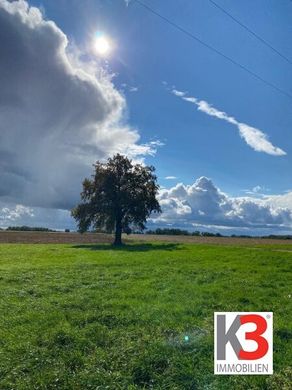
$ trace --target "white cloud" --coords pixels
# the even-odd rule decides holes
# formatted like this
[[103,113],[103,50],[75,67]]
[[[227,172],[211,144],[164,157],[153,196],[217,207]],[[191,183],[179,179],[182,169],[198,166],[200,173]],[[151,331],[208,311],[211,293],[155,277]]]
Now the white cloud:
[[66,228],[72,229],[72,230],[76,229],[75,223],[71,216],[68,210],[49,209],[43,208],[36,208],[28,207],[21,205],[16,205],[0,202],[0,228],[6,228],[9,226],[23,226],[46,227],[54,229],[58,229],[62,230]]
[[157,144],[139,144],[139,135],[137,130],[130,127],[125,120],[126,101],[114,86],[110,77],[93,58],[87,62],[83,61],[77,50],[69,50],[67,37],[54,22],[45,20],[38,8],[30,7],[26,1],[21,0],[12,2],[5,0],[0,0],[0,171],[0,200],[7,203],[22,204],[29,207],[70,208],[78,201],[81,188],[81,180],[92,173],[92,163],[99,159],[104,159],[116,152],[125,153],[134,158],[149,154],[154,154]]
[[22,205],[16,205],[12,207],[7,207],[7,205],[6,205],[1,208],[0,209],[0,226],[5,226],[12,222],[12,223],[26,217],[33,218],[34,216],[33,209]]
[[267,204],[271,205],[271,207],[276,207],[287,208],[292,210],[292,192],[290,189],[290,191],[284,194],[264,196],[264,199]]
[[[253,196],[237,197],[231,197],[216,187],[211,180],[202,176],[191,185],[186,185],[179,183],[169,189],[161,189],[159,199],[163,213],[157,216],[155,214],[149,222],[149,227],[177,227],[190,230],[205,230],[213,232],[219,231],[224,234],[256,234],[260,235],[269,234],[291,234],[292,224],[292,192],[281,195],[274,195],[258,197],[258,193],[254,191]],[[7,204],[0,202],[0,227],[6,227],[12,225],[42,226],[57,229],[75,229],[75,223],[67,210],[49,209],[19,205]],[[256,191],[260,190],[257,185]]]
[[152,221],[158,224],[171,224],[175,226],[183,226],[186,228],[191,229],[199,225],[217,227],[220,229],[224,228],[233,228],[248,229],[251,231],[268,228],[278,230],[283,228],[288,229],[292,227],[292,194],[275,197],[258,198],[252,197],[233,197],[229,196],[216,187],[211,180],[205,177],[201,177],[195,181],[192,185],[185,185],[180,183],[169,189],[162,189],[159,197],[163,212],[161,215],[154,217]]
[[127,83],[123,83],[121,84],[122,90],[126,91],[125,90],[129,92],[136,92],[140,89],[136,86],[133,86],[127,84]]
[[258,193],[264,190],[264,188],[258,185],[254,187],[253,187],[252,191],[256,193]]
[[249,195],[258,196],[265,196],[265,192],[266,193],[270,191],[269,188],[263,187],[265,186],[257,185],[253,187],[254,188],[244,190],[242,191]]
[[256,151],[260,152],[264,152],[271,155],[278,156],[282,156],[287,153],[280,148],[275,146],[268,140],[268,136],[260,130],[257,129],[243,123],[237,123],[241,136],[246,142],[249,145]]
[[281,156],[286,155],[286,152],[280,148],[275,146],[269,141],[268,137],[265,133],[260,130],[241,122],[237,121],[234,117],[230,116],[223,111],[221,111],[215,108],[207,102],[203,100],[200,100],[195,97],[189,97],[186,92],[175,90],[177,89],[172,89],[172,93],[176,96],[181,98],[186,101],[196,105],[198,110],[201,111],[210,116],[212,116],[225,121],[236,126],[238,129],[240,135],[250,147],[256,151],[265,153],[276,156]]
[[[184,97],[186,94],[186,92],[178,91],[180,90],[173,89],[172,92],[173,94],[179,97]],[[167,85],[167,83],[165,82],[162,83],[165,85]]]
[[165,179],[168,180],[173,180],[178,178],[175,176],[166,176]]

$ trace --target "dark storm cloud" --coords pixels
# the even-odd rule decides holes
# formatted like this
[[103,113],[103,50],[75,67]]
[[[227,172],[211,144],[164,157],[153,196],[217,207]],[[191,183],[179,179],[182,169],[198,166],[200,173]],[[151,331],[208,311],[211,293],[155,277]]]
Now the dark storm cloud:
[[106,157],[117,151],[124,152],[134,156],[151,152],[151,147],[137,144],[139,137],[138,133],[123,123],[123,112],[125,108],[125,99],[115,88],[107,75],[97,76],[86,65],[69,53],[67,37],[53,22],[45,20],[37,8],[31,7],[24,1],[9,2],[5,0],[0,0],[0,191],[0,197],[5,197],[6,201],[33,206],[64,208],[71,208],[79,197],[80,183],[83,177],[91,173],[91,164],[97,159]]

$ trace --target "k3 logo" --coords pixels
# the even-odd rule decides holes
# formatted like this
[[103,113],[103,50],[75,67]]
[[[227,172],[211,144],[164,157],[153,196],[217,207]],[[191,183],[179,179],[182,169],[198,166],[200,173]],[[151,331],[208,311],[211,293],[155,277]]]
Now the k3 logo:
[[256,312],[252,313],[242,312],[214,312],[214,374],[230,375],[234,374],[241,375],[265,375],[273,373],[273,312]]

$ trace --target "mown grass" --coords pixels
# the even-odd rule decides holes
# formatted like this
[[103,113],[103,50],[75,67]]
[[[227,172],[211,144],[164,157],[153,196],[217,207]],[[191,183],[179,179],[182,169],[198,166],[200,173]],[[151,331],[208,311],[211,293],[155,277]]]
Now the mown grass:
[[[291,267],[292,253],[272,250],[267,247],[256,249],[243,247],[163,244],[157,243],[150,244],[135,244],[119,249],[113,249],[107,245],[0,245],[0,389],[199,389],[291,389],[292,334],[291,287]],[[213,315],[213,311],[274,311],[274,376],[213,376]]]

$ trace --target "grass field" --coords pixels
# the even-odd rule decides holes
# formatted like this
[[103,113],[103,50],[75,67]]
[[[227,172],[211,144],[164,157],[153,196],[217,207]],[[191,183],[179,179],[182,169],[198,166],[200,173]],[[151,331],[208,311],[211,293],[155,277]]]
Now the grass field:
[[[133,243],[121,249],[113,249],[107,244],[52,244],[48,245],[0,244],[0,389],[181,389],[291,389],[292,336],[291,279],[292,246],[248,246],[200,245],[152,242],[154,243]],[[274,311],[274,376],[213,376],[213,311]],[[185,341],[186,334],[190,340]]]

